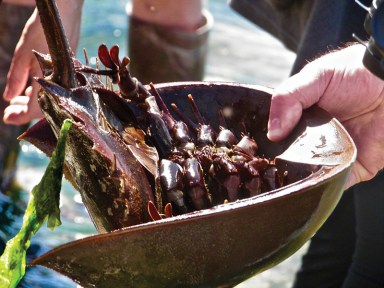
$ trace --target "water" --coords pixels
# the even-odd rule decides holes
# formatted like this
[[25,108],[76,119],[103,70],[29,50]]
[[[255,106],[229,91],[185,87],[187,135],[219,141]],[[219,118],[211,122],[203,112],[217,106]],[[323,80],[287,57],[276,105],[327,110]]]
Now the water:
[[[207,7],[214,16],[215,23],[210,35],[206,71],[206,80],[217,80],[256,84],[273,87],[288,76],[294,55],[283,48],[279,42],[231,10],[225,1],[215,0],[206,1]],[[86,0],[83,12],[82,32],[79,48],[86,48],[90,57],[96,55],[98,45],[103,42],[108,46],[119,44],[122,54],[127,54],[127,28],[128,23],[125,11],[127,0],[121,0],[107,1]],[[53,232],[44,228],[38,232],[33,239],[31,248],[37,255],[59,245],[94,234],[96,231],[82,203],[78,193],[64,180],[61,197],[61,210],[63,224]],[[276,267],[258,275],[239,285],[238,288],[256,287],[261,288],[281,288],[290,287],[294,274],[298,267],[303,249]],[[47,164],[47,159],[42,153],[27,143],[21,142],[22,152],[18,163],[19,167],[17,177],[19,182],[27,194],[40,179]],[[56,273],[42,267],[28,268],[23,287],[37,287],[51,288],[63,287],[69,288],[78,286],[71,281]],[[78,50],[78,58],[83,61],[82,49]]]

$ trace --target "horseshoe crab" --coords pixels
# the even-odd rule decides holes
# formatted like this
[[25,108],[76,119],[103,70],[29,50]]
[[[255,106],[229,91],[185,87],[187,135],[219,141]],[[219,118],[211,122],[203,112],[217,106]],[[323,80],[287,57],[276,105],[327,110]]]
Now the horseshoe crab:
[[[342,193],[342,188],[356,154],[353,142],[341,125],[326,112],[316,107],[306,110],[296,130],[287,139],[279,143],[270,143],[265,135],[271,94],[271,90],[262,87],[229,83],[190,82],[153,85],[167,104],[175,103],[180,111],[193,118],[185,96],[192,93],[206,122],[215,127],[219,127],[218,111],[227,111],[228,126],[238,135],[245,130],[257,141],[261,154],[275,159],[276,166],[288,172],[290,179],[288,185],[252,197],[173,217],[152,222],[146,210],[148,202],[156,202],[158,211],[163,210],[157,194],[160,190],[158,179],[158,153],[146,141],[145,131],[134,121],[138,116],[133,108],[132,113],[122,113],[130,105],[102,89],[100,80],[72,57],[53,1],[36,0],[50,49],[50,56],[37,53],[45,78],[36,80],[43,86],[38,100],[46,118],[21,136],[49,154],[55,141],[55,135],[65,118],[72,118],[74,123],[70,133],[66,151],[66,176],[81,193],[84,203],[101,234],[63,245],[33,261],[29,265],[43,265],[66,275],[84,287],[153,287],[230,287],[253,275],[277,264],[295,252],[317,231],[336,205]],[[113,73],[124,68],[111,52],[111,58],[104,61]],[[127,145],[122,139],[129,121],[131,143]],[[146,92],[151,88],[132,83]]]

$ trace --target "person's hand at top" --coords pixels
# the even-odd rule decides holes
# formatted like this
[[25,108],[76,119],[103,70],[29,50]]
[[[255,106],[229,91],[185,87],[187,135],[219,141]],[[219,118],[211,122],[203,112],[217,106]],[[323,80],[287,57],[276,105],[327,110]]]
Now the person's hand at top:
[[[9,106],[4,110],[4,122],[8,124],[21,125],[29,122],[34,119],[42,117],[42,114],[37,102],[37,93],[39,89],[38,85],[34,80],[30,81],[32,77],[41,76],[41,71],[38,63],[32,51],[33,50],[44,53],[48,53],[48,49],[43,31],[40,23],[40,19],[36,9],[27,22],[14,52],[11,66],[7,76],[7,84],[3,96],[5,100],[10,102]],[[80,32],[81,18],[81,13],[83,0],[58,0],[57,4],[70,45],[74,53],[77,46]],[[22,5],[26,5],[32,1],[28,0],[6,0],[5,2]]]
[[384,81],[375,76],[363,66],[362,60],[365,49],[363,45],[357,44],[338,51],[325,55],[308,64],[297,74],[289,78],[276,88],[272,97],[268,127],[268,137],[273,141],[278,141],[287,136],[297,123],[302,114],[302,110],[316,104],[329,112],[342,123],[354,140],[357,147],[357,159],[352,168],[352,172],[348,180],[345,189],[359,182],[373,178],[384,165]]

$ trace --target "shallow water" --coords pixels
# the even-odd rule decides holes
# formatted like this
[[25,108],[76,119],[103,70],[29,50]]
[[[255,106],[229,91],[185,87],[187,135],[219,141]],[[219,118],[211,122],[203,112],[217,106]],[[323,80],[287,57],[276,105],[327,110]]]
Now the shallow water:
[[[215,0],[210,0],[205,2],[214,17],[215,22],[209,38],[209,51],[206,68],[206,80],[214,80],[247,83],[274,87],[283,79],[288,76],[294,55],[283,48],[279,42],[231,10],[225,1]],[[83,21],[81,39],[79,48],[86,48],[90,57],[96,55],[98,45],[103,42],[108,46],[119,44],[122,54],[127,54],[127,36],[128,23],[125,11],[127,0],[115,0],[111,6],[110,1],[85,0],[85,6],[83,10]],[[36,250],[36,254],[40,254],[58,245],[88,236],[96,232],[82,203],[79,194],[64,180],[61,198],[62,225],[54,231],[43,229],[33,238],[32,249]],[[281,288],[290,287],[294,274],[298,267],[303,249],[279,265],[252,278],[237,286],[239,288],[257,287]],[[22,152],[18,162],[19,166],[17,177],[24,190],[29,192],[32,187],[38,183],[47,164],[47,158],[29,144],[21,142]],[[73,282],[58,274],[42,267],[37,267],[28,270],[23,287],[42,287],[46,288],[67,287],[78,287]],[[82,49],[78,50],[78,58],[83,61]]]

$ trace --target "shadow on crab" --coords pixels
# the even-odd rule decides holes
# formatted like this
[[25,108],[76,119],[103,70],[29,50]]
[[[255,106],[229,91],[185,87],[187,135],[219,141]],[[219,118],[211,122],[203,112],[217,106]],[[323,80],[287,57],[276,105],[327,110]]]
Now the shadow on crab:
[[288,139],[279,143],[270,143],[265,135],[270,99],[270,90],[261,87],[224,83],[170,83],[156,86],[166,103],[176,103],[179,108],[190,114],[186,95],[193,94],[206,120],[216,128],[219,124],[217,114],[219,110],[228,109],[228,124],[237,133],[244,131],[244,123],[247,130],[256,140],[263,154],[269,157],[278,156],[275,163],[295,178],[292,184],[254,197],[162,220],[134,226],[90,237],[61,246],[33,261],[30,265],[42,265],[60,272],[85,287],[151,287],[155,282],[157,287],[231,287],[249,277],[276,265],[297,251],[317,230],[327,218],[337,203],[342,193],[342,188],[355,156],[354,145],[342,126],[325,112],[315,107],[305,111],[298,126]]

